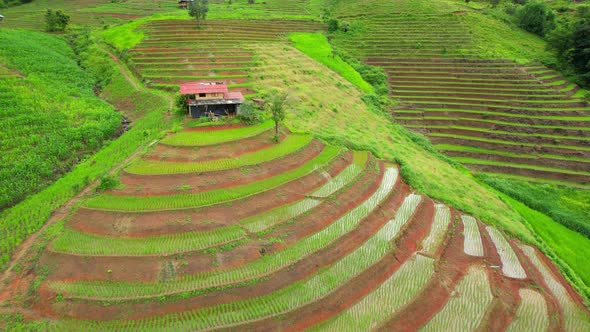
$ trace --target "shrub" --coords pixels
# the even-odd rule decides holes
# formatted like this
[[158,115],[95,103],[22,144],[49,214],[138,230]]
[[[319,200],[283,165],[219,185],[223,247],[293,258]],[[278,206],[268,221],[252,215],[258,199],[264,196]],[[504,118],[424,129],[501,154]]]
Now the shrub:
[[51,32],[64,31],[68,24],[70,20],[70,16],[67,15],[60,10],[55,11],[48,9],[45,15],[46,31]]
[[334,19],[330,19],[329,21],[328,19],[328,31],[331,32],[336,32],[339,28],[339,24],[338,20]]
[[238,117],[239,120],[247,124],[254,124],[262,122],[263,118],[262,113],[256,106],[253,102],[248,100],[241,105]]
[[550,7],[543,3],[531,2],[520,8],[517,12],[518,25],[525,30],[540,36],[544,36],[555,28],[555,15],[553,11]]
[[96,189],[96,191],[101,192],[111,189],[115,188],[120,185],[120,181],[117,176],[111,175],[106,175],[101,178],[99,183]]

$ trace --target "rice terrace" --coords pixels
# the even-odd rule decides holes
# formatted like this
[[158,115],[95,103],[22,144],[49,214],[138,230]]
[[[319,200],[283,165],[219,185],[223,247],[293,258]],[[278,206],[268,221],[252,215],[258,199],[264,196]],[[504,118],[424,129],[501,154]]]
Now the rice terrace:
[[584,0],[33,0],[0,0],[0,331],[24,331],[590,331],[590,1]]

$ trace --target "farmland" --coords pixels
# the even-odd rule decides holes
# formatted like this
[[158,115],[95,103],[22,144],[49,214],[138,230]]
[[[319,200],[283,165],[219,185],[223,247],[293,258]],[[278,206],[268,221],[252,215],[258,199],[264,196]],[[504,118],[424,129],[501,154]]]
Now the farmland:
[[[95,141],[95,149],[74,150],[70,155],[86,159],[42,192],[7,210],[0,220],[0,230],[7,235],[0,245],[0,330],[81,331],[287,330],[292,331],[520,330],[589,331],[590,268],[586,262],[589,248],[586,193],[590,177],[587,126],[590,114],[576,86],[542,64],[552,57],[541,40],[477,10],[486,4],[450,0],[424,1],[307,1],[303,0],[209,1],[209,13],[201,27],[173,2],[146,0],[106,1],[38,1],[7,9],[2,32],[14,43],[0,56],[0,80],[11,82],[0,103],[17,94],[15,82],[39,82],[18,49],[28,42],[18,41],[19,34],[30,34],[41,48],[56,42],[72,63],[69,77],[61,69],[46,93],[58,97],[68,92],[74,102],[50,106],[68,112],[78,109],[92,110],[81,101],[92,100],[119,121],[115,108],[132,120],[130,129],[91,157],[104,141]],[[196,80],[225,82],[231,91],[241,91],[259,109],[279,91],[288,95],[285,118],[278,133],[264,108],[258,121],[187,119],[177,94],[179,84]],[[65,8],[73,22],[64,37],[11,28],[43,29],[42,15],[47,8]],[[38,51],[46,66],[59,56]],[[102,113],[95,117],[105,124],[112,119]],[[71,125],[62,122],[54,126],[70,129]],[[2,135],[13,138],[12,128]]]
[[[437,330],[441,328],[487,328],[507,324],[514,318],[514,324],[534,324],[549,329],[578,328],[590,323],[578,296],[541,253],[466,215],[459,219],[460,212],[413,191],[400,177],[398,167],[373,157],[370,153],[351,151],[313,140],[314,149],[289,150],[288,155],[268,160],[258,160],[265,172],[234,183],[215,180],[231,177],[237,168],[218,169],[213,159],[204,163],[212,168],[186,173],[179,167],[166,167],[170,172],[151,174],[126,173],[138,164],[132,163],[118,175],[124,185],[85,199],[42,253],[38,260],[46,274],[38,287],[40,301],[33,304],[33,309],[61,318],[44,323],[49,330],[179,330],[204,330],[212,328],[252,329],[309,328],[313,330],[390,328],[411,327]],[[207,131],[207,127],[170,134],[160,144],[193,133],[209,133],[210,145],[199,144],[203,150],[229,144],[225,152],[230,156],[245,155],[228,137],[237,142],[265,137],[268,127],[252,136],[263,125]],[[186,207],[160,206],[156,202],[180,195],[157,187],[173,188],[190,198],[221,190],[218,201],[207,201]],[[175,187],[179,176],[196,188],[202,183],[207,189],[191,192]],[[294,174],[284,181],[268,187],[258,184],[285,174]],[[149,200],[153,209],[131,208],[135,203],[118,203]],[[134,192],[133,183],[151,183],[150,178],[157,179],[152,187]],[[477,243],[481,251],[474,256],[465,252],[468,243]],[[559,312],[564,309],[564,321],[547,319]],[[140,159],[147,160],[160,147],[154,146]],[[170,165],[192,163],[186,160],[169,160]],[[284,132],[284,143],[298,135]],[[271,150],[283,143],[275,143],[257,151]],[[418,303],[424,303],[424,310],[411,310]],[[186,147],[169,145],[166,149],[182,149]],[[529,290],[542,288],[543,296]],[[448,287],[443,287],[442,280],[450,280]],[[473,318],[466,320],[456,318],[465,315]],[[289,154],[299,156],[289,162]],[[316,166],[305,168],[311,161]]]
[[[389,77],[391,96],[400,102],[391,112],[394,120],[413,130],[427,135],[440,151],[477,172],[510,174],[539,179],[588,184],[590,180],[589,127],[590,106],[576,94],[578,87],[568,82],[558,73],[538,62],[547,56],[539,40],[526,35],[516,37],[518,32],[509,32],[484,16],[476,14],[459,3],[442,1],[432,6],[426,6],[425,2],[403,1],[396,5],[379,7],[379,15],[368,19],[350,15],[355,7],[343,6],[335,11],[335,16],[364,28],[351,34],[337,33],[334,44],[373,65],[383,68]],[[482,20],[498,30],[495,34],[483,32],[478,24],[471,24],[475,20]],[[524,42],[525,47],[515,47],[507,37],[508,34]],[[496,36],[494,54],[490,48],[490,36]],[[446,26],[441,30],[435,26]]]

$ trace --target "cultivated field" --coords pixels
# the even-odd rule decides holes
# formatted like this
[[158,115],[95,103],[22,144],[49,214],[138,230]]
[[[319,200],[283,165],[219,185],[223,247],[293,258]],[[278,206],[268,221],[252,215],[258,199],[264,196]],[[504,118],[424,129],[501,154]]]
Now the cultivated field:
[[225,82],[232,91],[239,91],[246,95],[254,94],[249,77],[249,72],[255,65],[254,53],[247,46],[254,44],[285,41],[287,33],[297,31],[308,32],[321,31],[325,29],[321,23],[305,20],[251,20],[247,21],[225,20],[207,20],[202,29],[197,29],[194,20],[160,20],[147,23],[143,28],[146,33],[146,39],[130,51],[136,73],[150,86],[176,92],[180,83],[197,80],[220,81]]
[[[395,5],[380,7],[381,16],[353,16],[354,8],[344,6],[338,10],[338,17],[363,26],[364,31],[347,34],[337,34],[334,43],[372,65],[382,67],[388,75],[392,97],[400,102],[392,111],[393,120],[429,137],[439,150],[478,172],[511,174],[531,178],[586,184],[590,183],[590,106],[575,95],[578,87],[569,83],[558,73],[530,60],[521,60],[524,64],[518,64],[510,59],[529,56],[520,54],[500,53],[503,45],[497,45],[499,54],[490,54],[489,46],[472,23],[475,14],[458,3],[440,1],[435,6],[427,6],[425,2],[396,1]],[[385,16],[383,11],[392,13]]]
[[[226,129],[207,127],[189,128],[167,137],[120,173],[121,187],[88,197],[63,225],[64,231],[46,247],[40,258],[41,271],[46,271],[32,308],[51,330],[205,330],[222,328],[268,330],[369,330],[480,328],[484,330],[535,326],[540,329],[577,331],[590,328],[590,321],[579,297],[542,253],[506,237],[502,232],[412,191],[401,178],[397,166],[378,160],[370,154],[338,148],[303,135],[284,133],[279,144],[270,143],[272,129],[265,123],[251,127],[230,127]],[[18,279],[8,287],[17,288]]]

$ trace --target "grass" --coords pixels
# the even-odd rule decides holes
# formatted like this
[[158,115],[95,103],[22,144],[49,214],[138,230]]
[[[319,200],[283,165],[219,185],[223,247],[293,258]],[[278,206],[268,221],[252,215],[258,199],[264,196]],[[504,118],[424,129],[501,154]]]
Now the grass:
[[[511,234],[528,241],[534,241],[526,226],[518,222],[521,218],[487,189],[476,183],[473,177],[441,156],[420,137],[391,122],[388,115],[367,107],[360,99],[362,95],[352,84],[339,77],[326,73],[322,66],[292,48],[270,45],[253,45],[249,48],[255,51],[260,63],[251,79],[257,90],[263,92],[270,86],[289,93],[292,99],[297,101],[287,113],[285,123],[293,132],[308,132],[326,140],[351,147],[357,150],[365,150],[373,152],[376,156],[399,163],[405,180],[412,186],[421,192],[452,205],[487,222],[497,225]],[[305,68],[305,70],[297,70],[292,68]]]
[[590,172],[576,171],[560,168],[549,167],[533,165],[523,164],[517,164],[509,162],[504,162],[487,160],[477,159],[475,158],[459,157],[452,158],[461,163],[466,164],[487,165],[491,166],[506,167],[510,167],[522,169],[551,172],[567,174],[576,175],[590,176]]
[[536,236],[540,238],[544,244],[540,249],[554,261],[560,268],[562,273],[576,286],[578,291],[585,297],[590,296],[590,266],[586,263],[590,253],[590,240],[577,232],[569,229],[553,220],[547,216],[506,195],[501,195],[502,199],[508,203],[515,210],[522,216],[534,231]]
[[[152,141],[175,120],[161,116],[168,110],[168,100],[160,94],[148,89],[141,88],[137,90],[127,81],[121,72],[113,70],[113,76],[110,81],[103,89],[101,96],[114,105],[127,105],[118,109],[127,112],[137,114],[146,114],[143,118],[135,122],[131,129],[116,140],[107,145],[96,154],[81,162],[68,173],[37,194],[29,196],[26,200],[2,212],[0,220],[0,233],[4,240],[0,242],[0,270],[4,270],[7,266],[13,251],[25,238],[36,231],[43,225],[53,212],[72,198],[86,186],[104,175],[111,169],[126,159],[140,146]],[[94,48],[88,51],[102,59],[111,66],[117,66],[103,51]],[[135,105],[131,109],[128,105]]]
[[120,126],[121,117],[113,107],[96,96],[93,89],[100,79],[77,65],[79,60],[64,38],[30,31],[16,31],[8,29],[0,29],[0,44],[5,45],[0,50],[0,65],[4,63],[20,75],[9,77],[0,77],[0,211],[12,206],[44,188],[66,173],[80,160],[96,152],[115,135]]
[[485,175],[477,176],[485,183],[506,194],[516,199],[530,207],[545,214],[561,224],[590,238],[590,190],[559,185],[551,184],[540,184],[521,180]]
[[163,144],[174,146],[205,146],[225,143],[242,139],[255,136],[256,136],[274,127],[274,123],[270,120],[257,125],[250,126],[233,129],[209,132],[207,131],[188,131],[177,133],[162,140]]
[[316,170],[316,169],[326,165],[333,159],[337,157],[342,149],[332,146],[326,146],[318,156],[299,167],[269,178],[244,185],[236,186],[229,188],[223,188],[191,194],[180,194],[161,196],[153,196],[149,197],[139,196],[123,196],[108,194],[98,195],[87,200],[85,205],[87,208],[135,212],[150,211],[175,210],[202,207],[242,198],[274,188],[299,178]]
[[363,79],[357,71],[337,55],[327,40],[325,35],[318,33],[289,33],[289,39],[294,42],[294,47],[341,75],[345,79],[366,93],[374,93],[373,87]]
[[260,164],[284,157],[303,149],[311,143],[313,137],[306,135],[291,134],[281,142],[268,148],[238,156],[235,158],[224,158],[207,161],[197,162],[173,162],[149,160],[142,159],[127,168],[126,172],[133,174],[147,175],[166,174],[176,174],[206,172],[224,170]]
[[[390,168],[386,172],[379,188],[373,195],[322,230],[308,237],[297,242],[293,245],[273,254],[265,255],[251,263],[240,266],[235,268],[191,275],[166,283],[154,282],[149,283],[117,282],[55,282],[52,287],[57,290],[78,298],[91,298],[105,300],[147,298],[190,291],[202,290],[214,287],[220,287],[245,282],[268,275],[294,264],[323,249],[338,241],[341,237],[357,228],[365,217],[378,207],[394,188],[397,172],[394,168]],[[400,211],[397,223],[405,222],[416,207],[420,196],[414,195],[407,198]],[[383,235],[380,239],[374,241],[383,241]],[[392,234],[391,229],[385,234]]]

